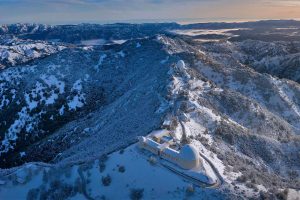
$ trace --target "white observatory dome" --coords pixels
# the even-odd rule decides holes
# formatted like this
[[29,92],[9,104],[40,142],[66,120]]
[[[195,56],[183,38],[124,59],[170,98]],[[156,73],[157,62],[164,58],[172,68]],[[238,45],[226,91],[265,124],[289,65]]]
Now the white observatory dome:
[[181,161],[180,162],[181,167],[185,169],[191,169],[196,167],[199,166],[200,158],[199,153],[194,146],[193,146],[189,144],[188,145],[184,145],[181,149],[179,155]]

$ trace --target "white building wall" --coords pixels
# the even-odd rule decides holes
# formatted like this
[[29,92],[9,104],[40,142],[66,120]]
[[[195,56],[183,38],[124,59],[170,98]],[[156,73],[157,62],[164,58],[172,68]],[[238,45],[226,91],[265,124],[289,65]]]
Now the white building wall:
[[162,151],[160,155],[161,155],[161,157],[173,163],[177,164],[178,162],[178,157],[175,157],[171,155],[166,153],[167,152]]
[[198,157],[196,155],[195,160],[193,160],[183,157],[182,152],[179,152],[170,148],[166,145],[166,147],[164,147],[160,144],[148,138],[143,137],[139,142],[140,149],[141,148],[145,149],[156,155],[158,155],[162,158],[166,160],[175,164],[184,169],[191,169],[196,167],[199,166],[200,161]]

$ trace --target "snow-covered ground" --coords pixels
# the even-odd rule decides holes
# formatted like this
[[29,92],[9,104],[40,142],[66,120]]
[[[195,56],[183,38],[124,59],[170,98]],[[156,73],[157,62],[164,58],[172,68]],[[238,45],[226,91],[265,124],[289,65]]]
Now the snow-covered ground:
[[[288,196],[299,194],[289,188],[299,189],[299,147],[300,93],[298,65],[300,46],[297,42],[265,42],[250,40],[235,42],[225,40],[199,44],[189,37],[182,37],[182,33],[189,36],[218,35],[232,38],[231,32],[237,29],[204,30],[196,29],[177,33],[177,37],[162,35],[140,39],[121,39],[108,46],[97,45],[99,41],[85,41],[77,47],[78,42],[41,60],[35,52],[37,47],[29,45],[29,53],[24,55],[34,58],[35,62],[8,68],[0,72],[0,111],[1,166],[11,167],[32,161],[52,162],[57,165],[29,163],[17,168],[16,172],[7,177],[0,176],[0,199],[13,198],[25,198],[29,189],[29,195],[34,199],[35,195],[58,195],[63,198],[82,199],[91,196],[100,199],[103,194],[109,199],[126,199],[133,195],[142,196],[146,199],[242,199],[257,198],[266,194],[275,199],[289,191]],[[99,159],[100,156],[136,141],[136,136],[145,135],[156,129],[166,127],[172,131],[175,138],[191,142],[218,172],[223,181],[221,188],[196,188],[194,192],[190,182],[163,167],[159,163],[152,165],[147,161],[148,157],[140,153],[133,144],[124,151],[110,154],[108,160]],[[15,169],[1,170],[1,175]],[[59,46],[58,44],[45,42],[45,45]],[[8,43],[2,45],[15,46],[19,44]]]
[[[85,164],[66,167],[62,169],[32,164],[28,164],[20,168],[5,178],[0,177],[0,199],[25,199],[30,196],[35,197],[41,197],[46,194],[53,198],[62,197],[70,199],[84,199],[88,197],[95,199],[100,199],[104,197],[107,199],[139,199],[138,196],[141,195],[142,199],[203,199],[225,199],[224,190],[220,189],[201,188],[194,186],[189,182],[157,163],[150,163],[147,156],[135,145],[131,146],[123,150],[108,155],[107,160],[103,158]],[[104,177],[108,177],[105,184]],[[59,180],[59,185],[54,184]]]
[[46,42],[40,41],[41,42],[27,41],[18,40],[16,41],[12,41],[7,44],[0,45],[0,68],[2,64],[4,67],[1,68],[5,68],[5,66],[13,66],[31,61],[35,59],[45,57],[58,52],[61,51],[66,48],[65,46],[61,45],[57,45]]

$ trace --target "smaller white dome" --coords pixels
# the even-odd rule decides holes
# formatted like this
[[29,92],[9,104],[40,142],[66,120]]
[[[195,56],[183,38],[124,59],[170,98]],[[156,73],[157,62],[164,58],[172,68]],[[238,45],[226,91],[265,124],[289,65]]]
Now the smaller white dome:
[[176,66],[180,69],[184,69],[185,67],[186,66],[184,61],[183,60],[179,60],[176,65],[178,65]]

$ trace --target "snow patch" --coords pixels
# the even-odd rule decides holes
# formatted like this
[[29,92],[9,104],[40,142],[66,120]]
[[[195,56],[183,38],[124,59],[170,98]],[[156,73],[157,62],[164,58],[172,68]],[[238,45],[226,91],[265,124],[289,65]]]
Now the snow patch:
[[83,80],[79,79],[73,85],[71,92],[76,92],[76,95],[70,98],[69,99],[67,105],[68,103],[69,110],[77,110],[77,108],[80,108],[84,106],[85,102],[85,94],[81,91],[82,89],[82,81]]
[[125,57],[125,53],[122,51],[118,52],[117,54],[123,58]]

